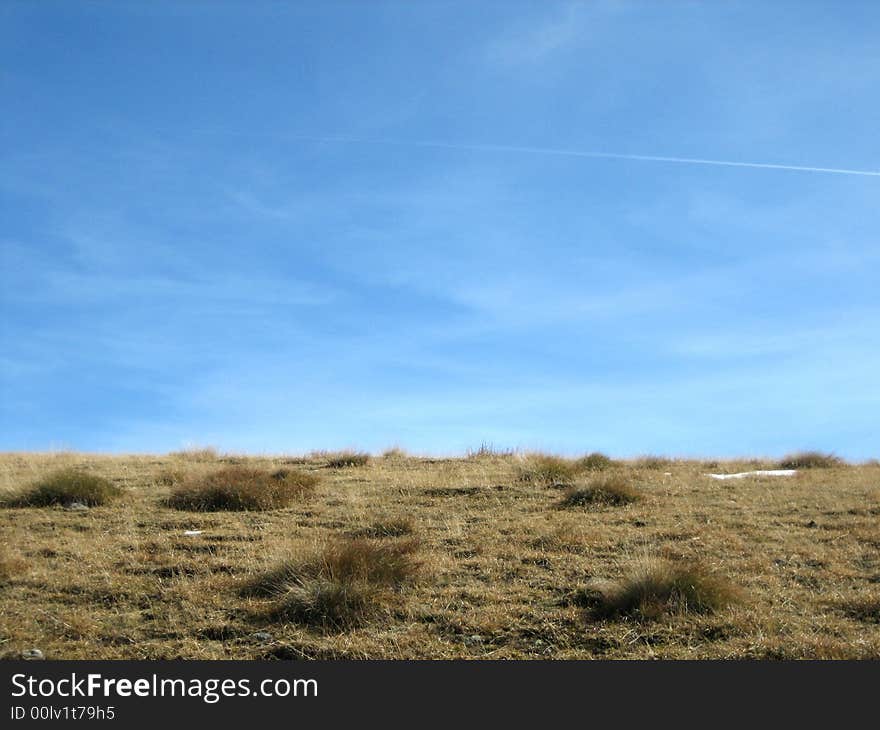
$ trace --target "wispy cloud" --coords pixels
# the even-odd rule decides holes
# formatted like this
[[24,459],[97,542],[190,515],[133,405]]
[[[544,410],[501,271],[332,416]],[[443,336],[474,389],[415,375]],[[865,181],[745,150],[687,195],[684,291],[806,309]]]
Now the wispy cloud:
[[514,67],[538,63],[547,59],[562,51],[575,47],[583,42],[589,37],[588,8],[579,3],[569,3],[561,8],[557,6],[553,7],[548,15],[536,21],[530,18],[528,22],[522,21],[505,29],[488,43],[486,50],[486,56],[490,63],[508,67]]

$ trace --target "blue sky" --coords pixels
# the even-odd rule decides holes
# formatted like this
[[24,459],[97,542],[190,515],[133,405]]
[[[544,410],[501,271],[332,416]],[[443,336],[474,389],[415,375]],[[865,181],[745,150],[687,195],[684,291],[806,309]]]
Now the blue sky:
[[486,442],[525,449],[724,456],[822,448],[856,459],[878,456],[880,329],[880,176],[586,157],[540,150],[664,156],[879,171],[880,6],[872,2],[369,2],[6,2],[0,5],[0,450],[70,449],[155,453],[197,444],[248,452],[294,452],[350,446],[378,450],[396,443],[415,452],[452,453]]

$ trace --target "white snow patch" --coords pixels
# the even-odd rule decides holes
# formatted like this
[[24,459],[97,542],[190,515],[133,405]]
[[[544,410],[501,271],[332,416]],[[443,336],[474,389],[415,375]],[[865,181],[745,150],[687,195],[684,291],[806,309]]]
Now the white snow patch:
[[780,469],[778,470],[759,470],[730,474],[706,474],[708,477],[719,480],[734,479],[738,479],[753,476],[794,476],[798,471],[794,469]]

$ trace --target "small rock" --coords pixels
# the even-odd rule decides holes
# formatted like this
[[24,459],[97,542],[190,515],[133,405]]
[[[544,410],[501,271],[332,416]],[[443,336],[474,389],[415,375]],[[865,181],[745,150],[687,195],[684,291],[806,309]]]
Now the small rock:
[[83,503],[79,502],[72,502],[66,505],[65,509],[69,511],[87,511],[91,508],[89,506]]
[[465,645],[472,646],[472,645],[481,644],[484,640],[482,636],[476,634],[465,637],[464,641]]
[[24,660],[40,660],[44,659],[44,655],[42,651],[36,648],[26,649],[21,652],[21,658]]
[[815,520],[810,520],[806,525],[807,528],[813,528],[817,527],[817,524]]
[[273,637],[270,633],[263,631],[259,631],[252,634],[251,638],[257,641],[264,642],[271,641]]

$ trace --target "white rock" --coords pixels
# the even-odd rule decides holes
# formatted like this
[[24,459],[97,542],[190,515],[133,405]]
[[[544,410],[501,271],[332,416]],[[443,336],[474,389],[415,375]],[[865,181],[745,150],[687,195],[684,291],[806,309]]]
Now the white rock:
[[197,536],[203,534],[203,530],[185,530],[183,534],[186,536]]
[[36,648],[24,650],[21,653],[21,658],[25,660],[41,660],[45,658],[42,651]]

